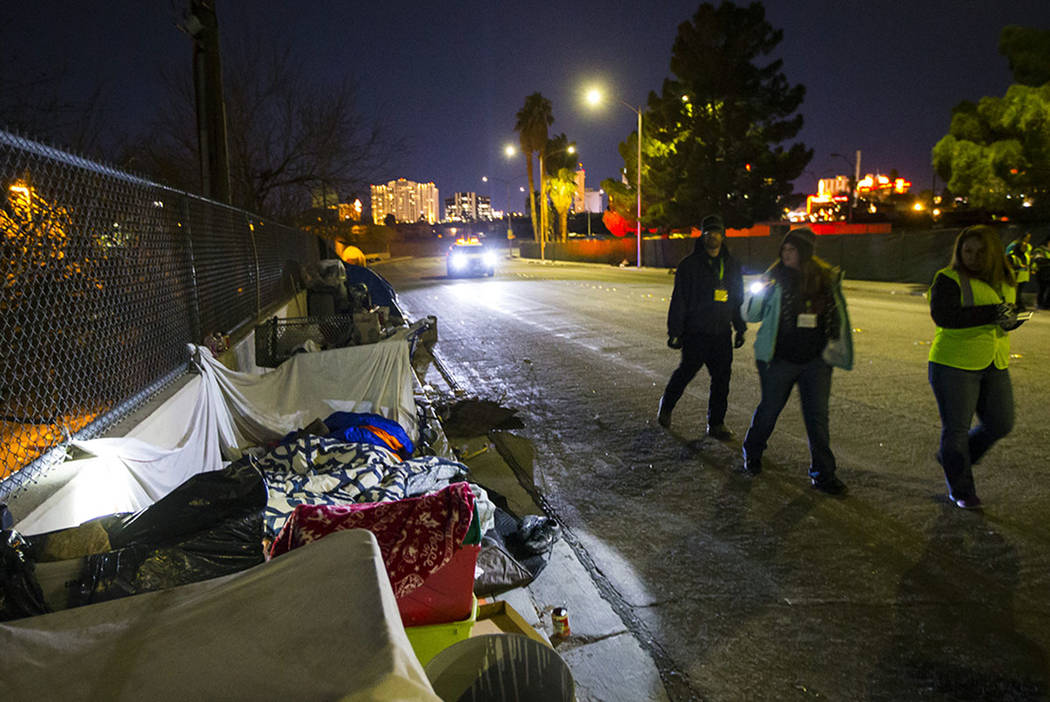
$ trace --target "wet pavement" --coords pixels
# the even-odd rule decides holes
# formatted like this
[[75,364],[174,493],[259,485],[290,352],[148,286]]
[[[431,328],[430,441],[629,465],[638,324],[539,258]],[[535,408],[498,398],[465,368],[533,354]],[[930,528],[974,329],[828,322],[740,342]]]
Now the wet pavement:
[[[846,282],[858,359],[853,372],[835,371],[832,395],[832,444],[850,494],[840,499],[813,492],[806,476],[808,454],[797,401],[790,401],[771,440],[765,472],[753,479],[738,474],[739,444],[759,395],[750,342],[736,354],[727,422],[739,437],[725,444],[702,438],[707,382],[703,372],[691,383],[667,432],[655,423],[655,404],[678,357],[664,346],[666,308],[673,278],[665,271],[511,261],[493,278],[446,280],[440,258],[385,263],[377,269],[394,284],[410,316],[438,315],[438,350],[452,375],[468,392],[516,410],[525,427],[506,432],[528,446],[528,479],[542,506],[562,523],[575,554],[606,603],[655,666],[670,700],[806,699],[1037,700],[1048,697],[1050,554],[1047,390],[1050,385],[1050,314],[1039,315],[1013,336],[1017,429],[991,452],[976,474],[978,490],[987,505],[983,512],[964,512],[948,505],[938,467],[932,459],[940,424],[926,378],[926,355],[934,327],[915,286]],[[589,693],[593,699],[639,699],[613,685]]]

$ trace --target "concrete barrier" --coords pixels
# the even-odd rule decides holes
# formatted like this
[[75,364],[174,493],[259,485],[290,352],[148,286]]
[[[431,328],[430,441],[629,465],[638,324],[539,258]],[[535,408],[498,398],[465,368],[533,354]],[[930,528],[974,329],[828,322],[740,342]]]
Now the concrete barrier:
[[[936,271],[948,264],[953,243],[960,228],[927,230],[910,230],[896,229],[886,232],[818,234],[816,250],[818,256],[843,270],[851,279],[893,282],[929,283]],[[554,242],[546,244],[544,256],[547,260],[584,262],[615,265],[625,260],[632,266],[636,264],[636,241],[634,237],[596,239],[574,239],[567,242]],[[756,235],[757,227],[745,235],[735,236],[733,231],[726,240],[728,248],[739,261],[747,274],[761,273],[777,259],[782,236],[792,224],[778,223],[769,227],[766,235]],[[642,260],[644,266],[654,268],[673,268],[695,248],[695,238],[643,237]],[[1050,235],[1050,223],[1031,226],[1008,225],[999,228],[1004,245],[1023,232],[1031,232],[1034,243],[1045,241]],[[519,246],[522,258],[540,258],[538,243],[524,240]]]

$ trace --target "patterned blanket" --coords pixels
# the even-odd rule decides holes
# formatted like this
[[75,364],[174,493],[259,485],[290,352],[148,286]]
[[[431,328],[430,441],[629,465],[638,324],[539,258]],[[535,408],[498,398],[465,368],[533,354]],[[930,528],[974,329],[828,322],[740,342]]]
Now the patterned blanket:
[[446,565],[464,541],[473,516],[474,496],[467,484],[459,482],[433,494],[383,504],[303,505],[297,506],[273,544],[270,555],[275,557],[337,531],[358,528],[369,530],[376,536],[396,597],[402,597],[417,589],[430,574]]
[[306,435],[293,442],[276,446],[262,457],[245,457],[262,472],[267,484],[269,495],[264,517],[267,529],[274,534],[278,534],[297,504],[315,505],[396,501],[411,495],[410,483],[427,482],[428,473],[446,479],[450,476],[465,477],[468,471],[461,463],[434,456],[421,457],[402,461],[393,451],[368,443],[348,443],[332,438]]

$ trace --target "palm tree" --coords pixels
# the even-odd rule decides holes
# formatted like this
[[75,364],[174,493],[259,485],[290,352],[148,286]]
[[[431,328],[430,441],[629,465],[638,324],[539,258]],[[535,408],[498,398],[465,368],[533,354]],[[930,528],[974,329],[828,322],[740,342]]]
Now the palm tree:
[[567,241],[567,215],[577,189],[575,174],[571,169],[563,168],[547,182],[551,201],[559,216],[560,232],[560,241]]
[[540,184],[539,190],[541,194],[545,193],[544,152],[548,137],[548,128],[553,122],[551,102],[537,92],[526,97],[524,105],[516,114],[515,130],[519,133],[521,149],[526,161],[530,195],[530,212],[533,230],[541,248],[541,258],[543,257],[546,216],[546,207],[542,208],[540,221],[537,221],[534,173],[532,158],[532,153],[537,151],[539,162]]

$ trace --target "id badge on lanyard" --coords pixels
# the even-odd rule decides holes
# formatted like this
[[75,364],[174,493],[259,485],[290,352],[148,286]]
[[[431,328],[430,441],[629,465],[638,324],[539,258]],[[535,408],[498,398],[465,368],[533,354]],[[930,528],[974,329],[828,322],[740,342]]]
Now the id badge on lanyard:
[[796,328],[813,329],[817,328],[817,314],[812,312],[811,302],[808,299],[805,304],[806,312],[798,314],[796,321]]
[[797,317],[797,328],[817,328],[817,314],[813,313],[800,313]]
[[714,301],[718,303],[724,303],[728,301],[728,291],[722,284],[724,277],[724,261],[720,260],[719,263],[719,286],[714,289],[713,294]]

